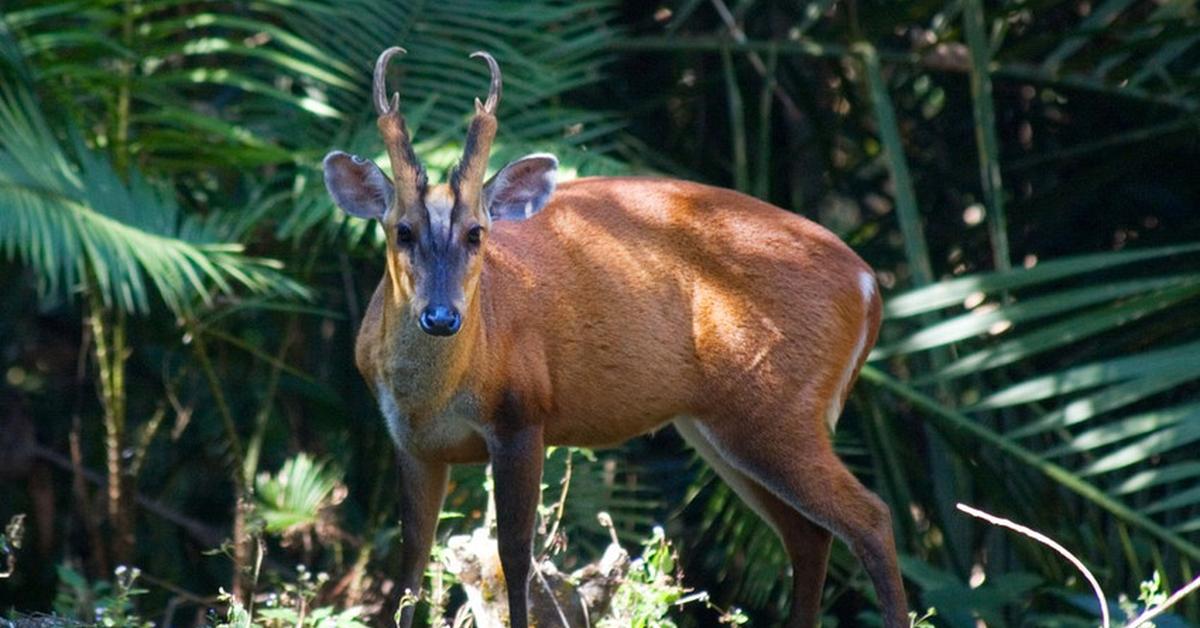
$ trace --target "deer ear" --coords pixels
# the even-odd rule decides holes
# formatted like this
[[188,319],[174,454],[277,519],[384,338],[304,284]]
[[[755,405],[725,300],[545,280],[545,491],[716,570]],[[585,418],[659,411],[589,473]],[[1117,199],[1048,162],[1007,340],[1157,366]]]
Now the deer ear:
[[483,187],[483,205],[493,219],[521,220],[529,217],[541,210],[545,206],[554,190],[556,183],[557,159],[551,154],[532,154],[510,163],[493,176]]
[[336,204],[349,214],[357,217],[382,219],[393,197],[393,185],[386,175],[370,160],[340,151],[333,151],[326,156],[323,163],[325,186]]

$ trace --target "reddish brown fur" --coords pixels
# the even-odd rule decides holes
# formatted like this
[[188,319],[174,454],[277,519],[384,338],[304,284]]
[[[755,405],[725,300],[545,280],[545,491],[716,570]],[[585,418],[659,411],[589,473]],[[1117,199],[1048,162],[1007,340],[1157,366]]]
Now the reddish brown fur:
[[[493,223],[476,271],[478,290],[468,289],[461,332],[447,339],[423,335],[414,324],[400,273],[404,255],[389,245],[388,271],[371,301],[355,348],[358,366],[377,394],[393,394],[409,423],[404,454],[432,463],[484,462],[496,432],[536,425],[545,445],[609,446],[679,419],[681,431],[778,531],[795,562],[796,585],[791,626],[811,625],[819,597],[830,530],[847,541],[872,573],[889,628],[908,624],[886,507],[853,478],[833,453],[823,413],[850,389],[838,389],[850,364],[855,376],[876,338],[881,310],[877,288],[865,304],[859,275],[872,272],[843,242],[815,223],[739,193],[682,181],[642,178],[592,178],[561,184],[546,209],[525,221]],[[496,417],[514,417],[521,425],[498,425]]]
[[[498,391],[517,390],[547,430],[546,444],[598,447],[617,444],[682,415],[705,416],[737,412],[784,394],[829,400],[847,361],[863,359],[849,354],[865,324],[857,274],[871,270],[835,236],[813,222],[735,192],[681,181],[612,178],[579,180],[561,185],[545,210],[526,221],[495,223],[486,249],[477,301],[466,315],[463,332],[451,339],[429,339],[430,343],[475,345],[473,364],[462,380],[442,382],[455,390],[464,385],[492,405]],[[388,357],[386,303],[393,284],[385,277],[365,316],[357,348],[358,365],[371,383]],[[878,305],[873,303],[872,342],[878,322]],[[440,400],[453,391],[426,391]],[[469,336],[486,329],[477,342]]]

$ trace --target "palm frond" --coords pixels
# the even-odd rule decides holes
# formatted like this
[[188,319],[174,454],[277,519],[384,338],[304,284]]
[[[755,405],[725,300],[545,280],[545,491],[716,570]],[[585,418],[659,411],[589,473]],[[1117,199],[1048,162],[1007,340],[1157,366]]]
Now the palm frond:
[[91,280],[107,305],[130,311],[147,312],[154,292],[174,312],[183,313],[199,303],[210,304],[218,294],[231,295],[237,286],[257,293],[302,296],[306,290],[280,273],[280,265],[275,261],[243,255],[242,246],[217,239],[213,222],[183,217],[173,197],[155,188],[134,170],[123,181],[106,157],[88,148],[76,132],[69,132],[66,147],[55,136],[30,93],[18,87],[0,91],[0,248],[7,257],[18,257],[39,275],[42,292],[69,298]]
[[[499,60],[505,76],[500,129],[491,162],[498,164],[525,153],[543,151],[558,154],[563,177],[623,171],[621,162],[604,156],[610,141],[623,126],[623,118],[596,108],[584,109],[564,104],[571,91],[604,79],[604,64],[610,59],[605,47],[620,34],[610,23],[617,4],[611,0],[572,2],[557,0],[444,3],[404,2],[382,4],[365,0],[346,2],[317,0],[287,14],[286,26],[315,48],[311,63],[329,63],[329,72],[345,79],[332,82],[313,75],[304,76],[339,114],[338,120],[316,121],[297,132],[306,133],[308,145],[335,147],[376,156],[382,156],[369,100],[371,69],[380,50],[399,44],[408,50],[389,75],[389,90],[399,91],[418,154],[435,181],[454,164],[461,152],[466,120],[475,98],[486,92],[486,66],[467,56],[474,50],[488,50]],[[292,238],[317,224],[343,230],[342,221],[320,184],[318,153],[305,160],[304,186],[295,208],[282,225],[281,235]],[[339,28],[328,28],[330,14],[341,15]],[[362,235],[360,226],[348,228],[353,238]]]
[[302,453],[286,461],[277,474],[261,473],[255,478],[256,498],[260,514],[264,519],[267,531],[273,533],[283,533],[314,525],[318,522],[323,509],[336,504],[344,495],[335,494],[342,483],[342,472],[330,463],[317,461]]
[[[1200,388],[1200,336],[1195,304],[1200,294],[1196,244],[1061,259],[1038,267],[964,277],[897,296],[889,307],[888,332],[906,331],[872,355],[877,364],[899,364],[923,352],[953,344],[963,355],[929,376],[916,380],[909,390],[957,381],[959,409],[922,397],[949,412],[994,431],[994,438],[1024,452],[1013,456],[1033,466],[1054,464],[1061,469],[1050,477],[1108,510],[1113,503],[1147,518],[1130,523],[1162,539],[1156,525],[1198,556],[1200,547],[1194,522],[1200,509],[1200,492],[1193,488],[1197,475],[1189,453],[1200,435],[1195,394]],[[909,317],[925,311],[951,315],[940,322],[914,326]],[[1078,488],[1086,485],[1094,492],[1089,496]],[[867,380],[882,381],[872,371]],[[904,384],[885,381],[891,389]]]

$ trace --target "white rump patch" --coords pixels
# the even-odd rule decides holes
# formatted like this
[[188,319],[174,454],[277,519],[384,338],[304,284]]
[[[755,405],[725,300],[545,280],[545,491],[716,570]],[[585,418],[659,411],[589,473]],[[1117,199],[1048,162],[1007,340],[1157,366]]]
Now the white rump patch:
[[865,272],[860,272],[859,276],[860,288],[862,292],[866,308],[869,308],[873,296],[876,288],[876,282],[874,277],[872,274]]
[[853,351],[850,355],[834,395],[826,412],[825,419],[830,433],[834,432],[843,409],[843,400],[858,362],[863,359],[867,339],[869,335],[870,316],[869,311],[876,288],[876,282],[874,276],[870,273],[864,271],[859,273],[859,287],[863,297],[863,325]]

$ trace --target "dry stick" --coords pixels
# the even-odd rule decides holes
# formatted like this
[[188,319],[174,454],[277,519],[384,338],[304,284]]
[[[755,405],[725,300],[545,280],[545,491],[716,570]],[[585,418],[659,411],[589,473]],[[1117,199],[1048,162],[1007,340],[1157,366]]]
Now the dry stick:
[[468,628],[468,626],[474,626],[475,622],[474,618],[471,614],[469,605],[463,603],[459,608],[451,625],[452,628]]
[[483,527],[489,531],[495,526],[496,518],[496,508],[494,492],[494,483],[493,468],[490,463],[485,466],[485,482],[488,487],[488,499],[483,522]]
[[[1000,526],[1009,528],[1036,540],[1050,547],[1071,561],[1084,575],[1089,581],[1100,603],[1103,624],[1104,628],[1109,628],[1109,619],[1104,594],[1098,583],[1087,568],[1067,550],[1051,539],[1031,529],[959,503],[956,507],[962,512]],[[1123,628],[1138,628],[1164,612],[1176,604],[1184,597],[1200,588],[1200,577],[1197,577],[1170,596],[1160,605],[1146,611],[1126,624]]]
[[1069,551],[1052,539],[1030,528],[971,507],[958,502],[957,509],[971,516],[987,521],[992,524],[1013,530],[1049,547],[1064,557],[1070,562],[1082,573],[1093,589],[1100,607],[1103,628],[1110,628],[1110,618],[1104,593],[1096,579],[1083,563]]
[[[783,105],[790,119],[796,121],[804,116],[795,102],[779,85],[768,71],[767,66],[757,52],[752,50],[748,52],[747,57],[758,74],[769,83],[771,90]],[[737,44],[744,45],[749,41],[746,34],[738,25],[732,13],[723,0],[712,0],[712,4],[722,19]]]
[[72,487],[94,557],[91,565],[97,570],[93,575],[108,574],[107,550],[100,532],[100,524],[92,509],[86,482],[82,474],[83,464],[82,448],[80,440],[83,405],[83,389],[91,354],[92,331],[88,318],[84,317],[81,322],[81,336],[74,380],[74,406],[71,417],[72,421],[68,437],[70,456],[70,464],[65,468],[72,473]]
[[201,606],[211,606],[219,601],[219,596],[204,596],[190,591],[163,579],[158,578],[144,572],[140,572],[139,579],[170,592],[174,594],[173,598],[185,600],[186,602]]
[[539,564],[531,559],[534,573],[549,597],[556,611],[558,616],[564,627],[570,628],[570,625],[560,604],[552,589],[542,573]]
[[609,533],[613,544],[620,546],[619,540],[615,529],[615,525],[609,513],[601,511],[597,516],[600,525],[606,529]]
[[239,436],[233,416],[224,394],[222,384],[216,373],[207,351],[204,335],[192,319],[185,323],[192,340],[192,346],[208,382],[226,433],[233,462],[232,480],[235,486],[235,503],[233,517],[232,546],[232,557],[234,565],[231,586],[231,592],[234,598],[239,600],[246,599],[246,606],[252,608],[253,604],[253,592],[246,592],[243,571],[249,561],[249,549],[246,545],[247,538],[245,511],[246,500],[252,488],[246,475],[245,460],[245,449]]
[[[220,544],[222,536],[220,532],[184,515],[149,497],[136,492],[134,497],[138,505],[147,511],[177,525],[202,544],[210,547]],[[71,458],[39,444],[34,445],[34,455],[61,469],[71,472],[80,483],[85,480],[103,488],[108,480],[101,474],[83,466],[77,458],[73,442]]]
[[[108,573],[107,551],[100,533],[100,524],[91,507],[91,501],[85,480],[86,478],[80,439],[81,428],[80,415],[76,412],[72,417],[72,426],[69,435],[69,445],[70,457],[63,468],[72,473],[72,487],[94,557],[92,567],[97,570],[96,576]],[[105,482],[102,478],[95,482],[102,487]]]
[[549,550],[554,546],[558,531],[565,512],[565,505],[569,490],[572,477],[573,467],[573,451],[568,447],[565,468],[564,477],[561,483],[563,488],[556,506],[556,514],[551,529],[544,542],[542,558],[546,557]]

